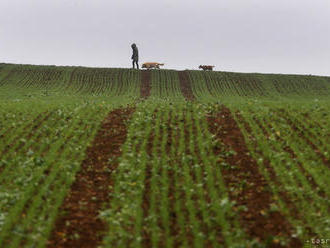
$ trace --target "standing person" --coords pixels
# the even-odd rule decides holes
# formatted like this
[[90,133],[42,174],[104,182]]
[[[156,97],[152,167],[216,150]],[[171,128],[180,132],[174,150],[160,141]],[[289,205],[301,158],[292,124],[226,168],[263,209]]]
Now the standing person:
[[135,63],[137,67],[137,69],[139,69],[138,60],[139,55],[138,54],[138,49],[135,43],[134,42],[131,46],[133,51],[133,54],[131,58],[133,62],[132,61],[133,67],[134,70],[135,68]]

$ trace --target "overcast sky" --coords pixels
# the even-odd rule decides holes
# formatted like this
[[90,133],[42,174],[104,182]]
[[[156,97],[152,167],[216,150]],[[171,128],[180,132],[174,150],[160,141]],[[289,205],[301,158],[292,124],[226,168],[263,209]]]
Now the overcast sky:
[[99,67],[131,67],[131,43],[135,42],[139,48],[140,62],[153,61],[165,63],[166,69],[198,69],[198,65],[205,64],[216,65],[215,70],[228,71],[290,73],[330,75],[330,0],[157,0],[0,0],[0,62],[36,64],[75,65]]

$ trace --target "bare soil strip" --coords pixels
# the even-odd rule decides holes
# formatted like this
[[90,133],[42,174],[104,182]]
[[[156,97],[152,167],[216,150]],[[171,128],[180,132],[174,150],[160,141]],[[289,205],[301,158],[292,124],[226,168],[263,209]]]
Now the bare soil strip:
[[121,154],[121,145],[125,142],[127,134],[127,128],[125,122],[129,120],[135,108],[125,108],[112,111],[103,122],[92,143],[87,149],[86,154],[86,159],[82,162],[81,169],[76,175],[76,179],[61,207],[60,212],[66,213],[59,217],[55,224],[52,234],[48,243],[48,247],[97,247],[101,243],[103,235],[107,229],[107,225],[102,220],[98,218],[99,211],[109,202],[109,188],[112,184],[111,176],[111,172],[117,168],[118,163],[107,164],[110,157],[114,162]]
[[[217,138],[221,140],[228,150],[234,150],[236,154],[226,157],[226,162],[234,167],[234,169],[222,169],[222,173],[227,187],[237,189],[228,191],[231,200],[235,201],[237,206],[246,206],[247,211],[240,211],[240,221],[249,236],[265,242],[271,237],[277,236],[290,238],[290,243],[287,247],[301,247],[302,245],[298,239],[291,238],[292,228],[283,215],[277,211],[270,211],[271,206],[274,202],[272,195],[268,189],[267,181],[259,171],[257,163],[249,154],[249,151],[244,141],[244,137],[232,116],[229,109],[223,107],[220,113],[213,117],[208,117],[209,126],[211,133],[215,134]],[[274,241],[269,247],[283,247]],[[215,153],[218,154],[222,152],[220,147],[215,147]]]
[[195,96],[193,94],[191,86],[191,83],[189,79],[188,73],[185,71],[178,71],[179,75],[180,85],[181,91],[183,95],[187,101],[192,101],[196,100]]
[[145,99],[149,97],[151,92],[151,71],[145,70],[144,69],[141,73],[141,87],[140,92],[141,98],[143,98]]
[[[278,193],[280,197],[285,203],[289,211],[290,215],[294,217],[296,219],[303,219],[302,213],[298,210],[298,208],[295,202],[286,191],[281,190],[282,184],[279,178],[276,174],[273,167],[272,166],[270,161],[266,158],[264,158],[263,164],[265,167],[272,181],[277,187]],[[251,127],[249,125],[240,114],[241,113],[237,112],[236,115],[240,122],[243,123],[244,127],[249,134],[249,138],[253,143],[255,151],[256,152],[262,157],[264,155],[259,151],[258,150],[258,145],[255,139],[253,139]],[[253,118],[256,123],[258,126],[262,131],[265,137],[268,137],[269,135],[266,130],[256,118]],[[311,229],[310,227],[307,227],[308,235],[313,236],[317,236]]]
[[[279,190],[281,187],[281,183],[279,177],[277,176],[275,171],[270,162],[267,158],[264,158],[263,164],[265,167],[268,173],[270,178],[278,188]],[[289,208],[291,214],[297,218],[298,214],[300,214],[296,207],[293,203],[292,198],[291,200],[287,193],[281,190],[278,192],[281,197]],[[253,143],[254,147],[259,155],[262,156],[262,153],[257,149],[258,145],[251,135],[252,133],[251,127],[249,125],[240,114],[241,113],[237,112],[236,115],[240,122],[243,123],[244,127],[249,134],[249,138]],[[267,133],[264,127],[263,127],[258,126],[262,129],[263,134],[267,137]]]

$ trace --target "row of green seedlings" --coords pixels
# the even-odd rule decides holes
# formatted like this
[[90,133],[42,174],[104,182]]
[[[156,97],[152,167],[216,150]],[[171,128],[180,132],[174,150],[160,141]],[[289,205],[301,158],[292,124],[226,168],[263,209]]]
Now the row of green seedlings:
[[152,71],[151,82],[151,97],[162,98],[160,99],[180,100],[184,100],[183,96],[181,92],[179,78],[178,74],[176,71],[164,70],[155,70],[157,71]]
[[[31,130],[22,129],[23,133],[15,134],[16,135],[21,135],[23,144],[12,144],[11,149],[7,152],[3,158],[4,168],[0,175],[0,181],[3,196],[0,207],[3,221],[1,226],[0,239],[0,247],[16,247],[20,246],[33,247],[43,247],[46,243],[57,214],[58,209],[74,179],[75,174],[79,168],[80,163],[84,157],[85,148],[96,131],[102,119],[108,110],[106,109],[94,109],[90,107],[82,107],[67,111],[63,111],[59,109],[53,111],[49,118],[43,122],[37,130]],[[19,145],[20,149],[16,149]]]
[[202,72],[190,71],[189,73],[192,84],[193,91],[196,96],[201,99],[206,97],[210,98],[214,98],[235,97],[235,96],[244,97],[263,96],[267,94],[267,90],[263,87],[263,83],[256,77],[248,75],[237,75],[219,72]]
[[234,247],[242,244],[243,240],[242,232],[231,208],[233,203],[229,199],[222,178],[217,158],[213,153],[213,146],[216,142],[209,133],[205,119],[205,110],[201,106],[186,104],[178,104],[174,106],[162,103],[155,104],[148,102],[140,104],[132,118],[119,166],[114,176],[114,186],[109,208],[100,214],[109,224],[109,233],[105,236],[104,247],[176,247],[204,247],[208,245],[214,247]]
[[2,85],[0,88],[0,94],[4,96],[5,99],[14,99],[22,97],[32,97],[48,96],[56,92],[61,92],[64,87],[69,80],[70,76],[70,71],[62,69],[44,69],[34,68],[30,70],[19,70],[19,68],[12,68],[0,83],[0,85],[2,81]]
[[[325,191],[328,196],[330,192],[329,189],[327,191],[327,178],[330,174],[329,174],[327,165],[324,164],[319,152],[318,151],[322,150],[326,152],[327,148],[319,144],[318,146],[310,141],[310,139],[304,134],[308,132],[303,133],[296,129],[296,125],[290,118],[291,114],[283,112],[275,109],[273,113],[267,120],[265,118],[264,122],[267,122],[270,130],[274,132],[278,141],[283,143],[283,147],[285,146],[293,156],[295,160],[299,165],[303,166],[308,175],[308,177],[312,177],[314,182],[316,182],[318,190]],[[320,140],[324,139],[321,136]],[[324,141],[321,143],[325,143]]]
[[[287,119],[283,120],[282,118],[272,118],[268,121],[274,121],[277,125],[273,128],[277,128],[278,131],[274,131],[280,135],[277,135],[279,142],[285,140],[285,143],[281,145],[287,149],[289,143],[289,150],[293,159],[300,168],[304,175],[308,180],[312,187],[311,188],[312,193],[316,192],[318,193],[317,197],[328,199],[330,192],[327,186],[327,179],[330,175],[327,166],[323,163],[322,159],[311,144],[306,141],[305,137],[298,132],[294,128],[293,130],[290,123]],[[311,214],[320,217],[320,212],[327,213],[329,210],[329,200],[323,201],[323,199],[319,201],[320,205],[321,211],[316,208],[314,213]],[[328,216],[322,214],[323,217],[318,219],[320,228],[321,229],[323,228],[322,225],[326,226]],[[310,197],[306,196],[307,201],[310,201]],[[280,116],[279,112],[275,112]],[[318,146],[317,150],[321,148]],[[314,199],[317,200],[318,198]]]
[[[285,119],[290,127],[295,130],[297,134],[309,144],[309,146],[313,148],[315,152],[325,159],[330,162],[330,135],[329,133],[330,127],[328,123],[323,126],[320,121],[315,121],[318,117],[313,117],[314,120],[307,119],[303,113],[299,113],[299,109],[290,109],[289,111],[285,109],[280,109],[277,113],[281,118]],[[314,115],[311,110],[309,115],[315,116]],[[330,121],[328,117],[328,122]]]
[[123,95],[138,96],[140,87],[140,74],[138,71],[119,69],[93,69],[77,68],[53,69],[48,69],[35,67],[31,68],[21,68],[19,67],[11,69],[10,76],[4,80],[6,88],[12,89],[13,86],[17,89],[30,90],[39,90],[61,92],[65,94],[76,94],[103,95],[112,96]]
[[215,100],[216,98],[214,94],[210,88],[208,84],[205,83],[204,77],[201,72],[193,71],[189,71],[189,77],[193,94],[199,101],[206,102],[210,101],[210,99],[214,99]]
[[10,75],[11,69],[12,71],[12,66],[4,65],[1,66],[0,75],[0,88],[4,83],[5,85],[6,80]]
[[328,95],[330,90],[326,87],[326,83],[323,79],[319,77],[305,76],[283,75],[284,76],[278,75],[272,75],[270,77],[276,89],[279,93],[283,95],[287,95],[287,94],[300,96],[301,95],[320,95],[324,94]]
[[76,68],[78,69],[74,70],[71,78],[71,83],[67,87],[76,93],[86,94],[87,93],[93,94],[97,94],[101,91],[108,92],[114,92],[116,84],[118,84],[119,80],[119,70],[114,71],[106,73],[102,71],[98,71],[94,70],[81,68]]
[[[329,190],[327,187],[326,178],[329,177],[329,173],[320,160],[304,141],[291,130],[290,127],[274,114],[267,114],[267,110],[263,108],[254,109],[250,108],[240,112],[244,119],[243,121],[236,115],[237,120],[249,145],[253,155],[257,161],[263,173],[268,180],[273,192],[279,200],[277,205],[272,207],[279,208],[284,213],[296,228],[295,236],[303,238],[308,238],[311,234],[309,230],[321,236],[329,232],[329,202],[328,198],[329,194]],[[313,188],[305,173],[307,172],[312,176],[318,185],[318,189]],[[271,180],[271,171],[265,166],[268,161],[278,180],[277,183]],[[281,196],[280,192],[286,192],[291,199],[290,203],[286,202]],[[325,191],[327,197],[321,196],[318,191]],[[288,151],[288,145],[294,153],[294,157]],[[251,130],[246,130],[246,123],[249,128]]]
[[38,113],[29,113],[29,115],[23,112],[13,112],[6,110],[2,109],[2,111],[0,111],[0,153],[2,153],[5,149],[6,140],[9,139],[16,128],[24,127],[25,124],[30,125],[34,124],[31,120],[39,118]]
[[238,96],[237,92],[233,91],[232,87],[231,82],[227,81],[223,81],[223,82],[219,84],[218,80],[214,80],[209,77],[211,76],[207,74],[213,72],[200,72],[190,71],[189,74],[190,80],[192,84],[192,90],[195,96],[201,101],[207,102],[225,98],[225,97],[229,97]]
[[[1,139],[0,146],[0,155],[6,153],[6,150],[10,149],[10,144],[12,144],[14,140],[18,141],[26,128],[31,128],[40,120],[40,121],[47,116],[47,108],[44,108],[44,106],[39,106],[39,108],[31,104],[26,104],[26,103],[10,101],[10,102],[5,101],[0,103],[0,135]],[[45,114],[42,113],[44,110]],[[2,155],[1,158],[2,161]]]
[[68,90],[71,90],[77,94],[81,94],[102,95],[111,96],[128,95],[136,97],[139,96],[140,82],[140,74],[138,71],[121,69],[83,69],[79,68],[74,71],[71,77],[70,85],[68,85]]
[[[303,103],[299,101],[288,104],[277,104],[276,114],[282,119],[286,121],[290,128],[294,130],[304,141],[308,143],[309,147],[313,148],[315,152],[325,160],[328,160],[329,165],[330,156],[329,152],[330,148],[330,135],[328,131],[330,128],[330,116],[328,112],[329,104],[330,102],[311,102],[307,101]],[[265,104],[270,108],[274,106],[270,103]]]
[[[253,74],[230,73],[217,73],[220,75],[215,75],[212,77],[211,73],[210,75],[210,79],[214,82],[220,86],[222,85],[220,84],[227,84],[227,88],[228,88],[237,93],[238,96],[248,97],[248,96],[252,97],[257,96],[264,96],[268,95],[267,89],[265,87],[264,82],[263,82],[257,77]],[[220,91],[221,89],[218,88]]]
[[12,70],[10,75],[5,82],[7,85],[14,86],[20,88],[46,89],[51,89],[63,80],[63,70],[53,69],[42,69],[36,68],[34,69],[16,68]]
[[[223,102],[227,101],[231,102],[244,101],[250,98],[255,99],[256,96],[261,96],[268,95],[267,91],[261,94],[256,89],[249,86],[249,80],[255,82],[256,79],[249,79],[245,82],[244,80],[236,82],[234,79],[230,78],[228,79],[220,74],[207,74],[203,75],[198,73],[195,78],[201,78],[198,80],[191,79],[193,82],[193,88],[195,88],[194,92],[198,95],[199,99],[203,102]],[[248,87],[242,87],[245,83]],[[253,83],[256,85],[258,83]]]
[[280,95],[284,96],[289,94],[293,94],[298,96],[305,95],[329,95],[329,87],[326,86],[327,82],[323,78],[317,77],[298,76],[286,75],[283,76],[273,75],[228,73],[224,72],[205,72],[189,71],[190,77],[192,82],[194,94],[200,98],[207,96],[209,99],[213,97],[218,98],[238,96],[242,97],[269,96]]

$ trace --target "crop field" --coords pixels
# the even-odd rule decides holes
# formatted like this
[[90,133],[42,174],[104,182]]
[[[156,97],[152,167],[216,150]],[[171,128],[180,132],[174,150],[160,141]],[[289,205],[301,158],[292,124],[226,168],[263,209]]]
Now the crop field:
[[306,247],[330,247],[330,77],[305,75],[252,74],[210,71],[140,70],[113,68],[89,68],[0,64],[0,247],[135,247],[227,247],[231,248]]

